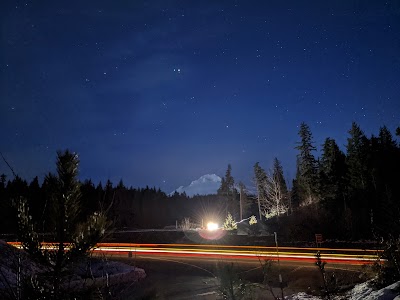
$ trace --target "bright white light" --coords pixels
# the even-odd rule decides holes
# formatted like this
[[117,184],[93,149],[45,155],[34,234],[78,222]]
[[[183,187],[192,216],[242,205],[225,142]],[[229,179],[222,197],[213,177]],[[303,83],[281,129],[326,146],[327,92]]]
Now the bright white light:
[[207,230],[212,231],[214,231],[218,229],[218,224],[213,222],[209,222],[207,225]]

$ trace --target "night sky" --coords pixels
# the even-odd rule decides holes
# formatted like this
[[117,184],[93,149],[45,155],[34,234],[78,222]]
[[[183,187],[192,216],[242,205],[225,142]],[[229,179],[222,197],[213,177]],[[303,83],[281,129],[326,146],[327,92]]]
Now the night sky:
[[[0,125],[1,131],[0,150],[18,174],[28,180],[55,170],[56,150],[69,148],[80,155],[80,178],[92,178],[96,184],[109,178],[115,183],[121,178],[128,187],[156,186],[167,192],[209,173],[224,175],[227,165],[231,163],[234,178],[251,185],[254,163],[258,161],[267,170],[276,155],[282,162],[287,177],[294,178],[299,125],[303,121],[310,125],[318,149],[327,137],[334,138],[344,151],[352,120],[356,121],[368,136],[378,133],[380,126],[387,125],[393,134],[400,121],[400,1],[202,1],[20,1],[2,0],[0,4]],[[6,164],[0,161],[0,172],[11,176]]]

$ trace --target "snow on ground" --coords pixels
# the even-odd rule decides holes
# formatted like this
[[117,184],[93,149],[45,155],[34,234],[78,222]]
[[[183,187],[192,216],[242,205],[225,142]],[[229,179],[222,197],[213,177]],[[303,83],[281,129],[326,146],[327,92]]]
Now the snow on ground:
[[320,299],[322,298],[310,295],[309,295],[303,292],[302,292],[286,297],[285,298],[285,299],[290,300],[306,300],[304,299],[311,300],[322,300]]
[[[336,300],[344,300],[342,299],[351,300],[400,300],[400,281],[379,290],[374,290],[370,285],[370,281],[368,281],[357,285],[351,290],[344,295],[342,295],[331,297]],[[309,295],[303,292],[290,296],[284,298],[290,300],[320,300],[325,299],[318,297]]]
[[374,290],[370,287],[369,282],[365,282],[357,285],[349,292],[347,294],[347,299],[352,300],[377,300],[375,299],[384,300],[394,300],[392,299],[400,300],[400,281],[379,290]]
[[98,278],[107,277],[111,281],[120,283],[131,282],[135,282],[145,278],[146,274],[144,270],[130,265],[125,264],[121,262],[113,261],[105,261],[97,260],[91,263],[91,270],[93,277]]
[[17,280],[16,269],[20,268],[21,273],[26,274],[36,274],[44,271],[44,268],[36,264],[30,260],[26,252],[21,251],[14,247],[1,240],[0,241],[0,289],[8,287],[15,287]]
[[[0,290],[6,288],[14,288],[17,281],[18,260],[20,261],[19,266],[21,269],[21,273],[28,276],[37,274],[45,271],[45,269],[31,260],[25,251],[20,250],[0,240]],[[93,259],[88,261],[90,262],[90,277],[94,278],[93,283],[106,279],[109,283],[115,283],[136,282],[146,277],[146,272],[142,269],[119,262],[107,260],[105,261],[98,259]],[[88,264],[86,260],[81,263],[76,265],[74,273],[75,275],[72,282],[68,283],[79,287],[82,283],[87,284],[87,278]]]

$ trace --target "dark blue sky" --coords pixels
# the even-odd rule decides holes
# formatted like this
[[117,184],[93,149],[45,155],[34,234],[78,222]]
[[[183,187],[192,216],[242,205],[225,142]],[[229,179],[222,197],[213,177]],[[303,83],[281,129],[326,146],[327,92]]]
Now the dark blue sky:
[[[19,174],[29,180],[36,175],[42,176],[55,169],[56,150],[68,148],[81,154],[81,178],[91,178],[95,182],[109,178],[114,182],[122,178],[127,186],[156,186],[168,192],[207,173],[223,175],[230,162],[235,179],[251,184],[253,164],[258,161],[267,169],[276,155],[282,162],[287,176],[294,177],[298,126],[304,120],[311,128],[318,148],[326,137],[333,137],[344,151],[351,121],[356,121],[367,135],[378,132],[380,126],[387,125],[392,132],[400,123],[400,1],[392,1],[151,1],[19,1],[3,0],[0,5],[1,34],[0,45],[0,126],[2,130],[0,150]],[[10,174],[5,164],[0,162],[0,173]]]

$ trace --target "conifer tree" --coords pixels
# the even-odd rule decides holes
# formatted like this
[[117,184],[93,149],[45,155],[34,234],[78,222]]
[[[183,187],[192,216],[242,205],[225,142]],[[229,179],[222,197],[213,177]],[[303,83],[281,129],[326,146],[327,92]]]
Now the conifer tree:
[[273,164],[273,176],[279,185],[280,190],[283,196],[283,198],[286,202],[288,191],[288,190],[285,178],[283,172],[283,168],[280,161],[275,156]]
[[368,171],[369,141],[360,128],[354,121],[350,130],[349,131],[350,136],[347,140],[347,156],[346,161],[348,169],[349,183],[349,187],[354,190],[361,189],[365,189],[367,185]]
[[51,296],[52,299],[64,299],[69,292],[65,289],[62,284],[64,273],[73,262],[87,254],[103,236],[108,225],[108,221],[102,212],[97,212],[89,216],[86,222],[82,223],[78,223],[77,218],[80,212],[80,185],[77,178],[79,161],[77,155],[68,151],[57,153],[57,175],[49,175],[47,181],[51,188],[48,193],[50,196],[51,215],[53,222],[52,238],[54,241],[55,250],[50,251],[42,249],[40,240],[36,230],[37,225],[32,218],[29,211],[29,207],[26,198],[21,197],[17,199],[18,221],[18,235],[23,247],[31,256],[35,260],[51,270],[51,281],[47,275],[37,274],[35,281],[38,286],[30,288],[35,288],[35,295],[30,295],[31,299],[40,298],[46,299]]
[[336,203],[336,200],[342,199],[344,202],[344,190],[345,186],[344,182],[346,174],[345,155],[339,148],[334,139],[326,138],[326,139],[322,147],[322,153],[320,163],[320,177],[321,191],[320,195],[325,202],[330,202],[331,206],[329,208],[340,207],[344,208],[342,204]]
[[239,211],[239,209],[238,192],[236,191],[234,179],[232,175],[232,168],[230,164],[228,164],[228,167],[224,178],[222,178],[220,187],[219,188],[217,192],[218,194],[226,198],[226,211],[232,211],[236,217],[238,217]]
[[372,197],[372,204],[374,226],[374,230],[381,235],[386,235],[392,232],[393,226],[396,222],[396,218],[398,218],[399,209],[398,201],[400,194],[397,186],[400,181],[399,168],[400,170],[400,152],[398,151],[397,144],[394,140],[392,135],[386,126],[380,128],[378,137],[371,139],[372,167],[371,174],[372,186],[374,190],[374,197]]
[[218,194],[228,197],[230,197],[233,193],[235,189],[234,186],[234,179],[232,176],[231,171],[232,173],[232,168],[230,164],[228,164],[228,167],[226,171],[225,177],[221,181],[221,185],[219,189],[218,190]]
[[223,227],[226,230],[233,230],[237,229],[237,224],[234,219],[232,215],[228,212],[227,216],[224,222]]
[[297,168],[298,170],[296,179],[298,184],[298,189],[299,195],[301,199],[301,204],[306,205],[315,202],[318,190],[318,175],[317,162],[312,153],[316,150],[312,139],[312,135],[309,126],[303,122],[300,126],[299,135],[301,140],[297,144],[299,145],[294,148],[300,151],[297,157]]
[[266,188],[267,178],[266,172],[261,167],[258,161],[254,166],[254,178],[256,186],[257,194],[257,200],[259,215],[259,219],[262,220],[262,216],[261,203],[266,200],[267,194]]
[[298,193],[298,186],[297,181],[298,180],[294,179],[292,181],[292,187],[290,192],[289,209],[290,213],[292,213],[294,209],[297,209],[300,205],[300,201]]
[[121,190],[125,190],[126,188],[124,185],[123,181],[121,178],[117,186],[117,189]]
[[44,204],[40,186],[39,183],[38,178],[37,176],[33,178],[33,179],[29,186],[29,204],[32,212],[32,216],[36,219],[39,219],[42,213]]
[[8,193],[11,199],[15,199],[19,196],[27,197],[29,193],[29,189],[28,184],[27,182],[17,175],[12,181],[8,181],[7,187]]
[[227,193],[227,185],[225,179],[225,177],[222,177],[221,180],[221,184],[217,191],[217,194],[223,196],[225,196]]
[[369,236],[371,233],[371,198],[372,194],[370,190],[371,189],[370,174],[369,169],[371,161],[370,150],[370,140],[365,136],[363,132],[357,124],[354,121],[350,130],[349,131],[350,137],[348,138],[346,163],[347,167],[347,173],[349,205],[351,210],[352,230],[353,237],[356,238],[363,236]]
[[1,174],[0,177],[0,188],[5,189],[6,185],[6,180],[7,176],[5,174]]
[[379,136],[375,139],[373,145],[371,141],[372,160],[373,178],[372,178],[375,188],[383,192],[383,196],[387,199],[391,198],[391,193],[394,192],[396,183],[399,176],[397,175],[400,166],[398,164],[398,150],[396,142],[394,140],[392,135],[386,126],[380,127]]

